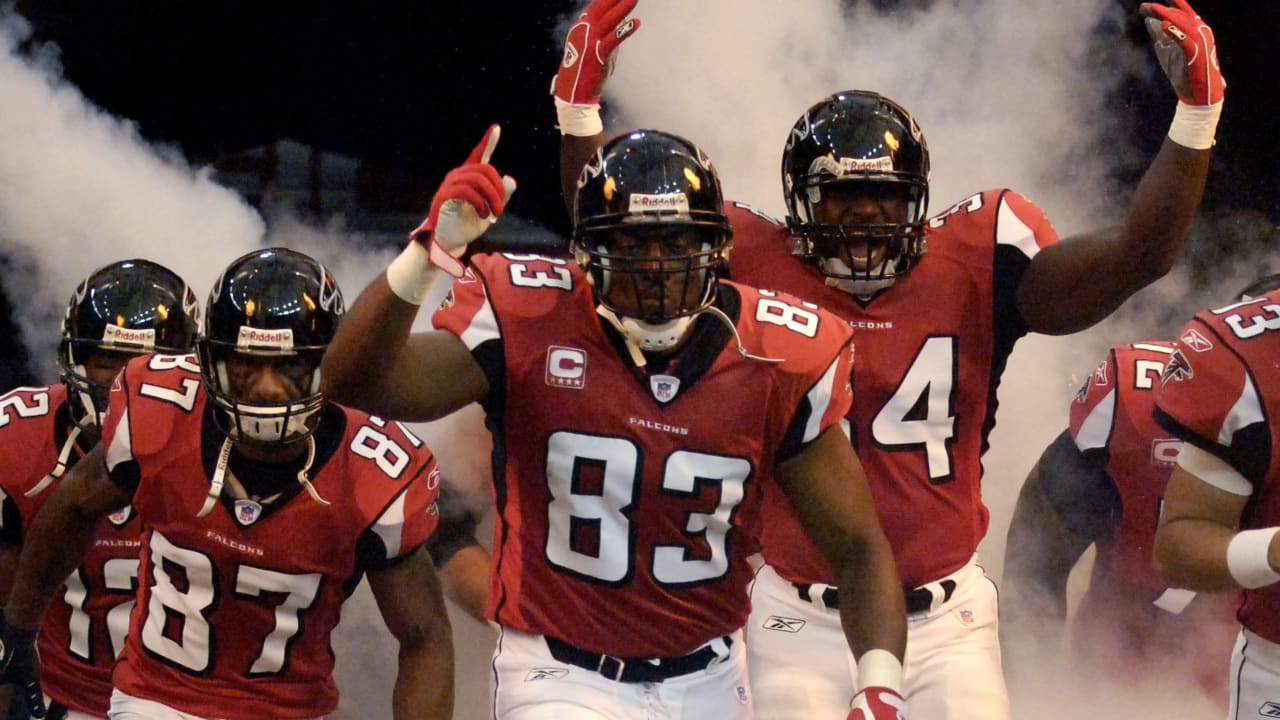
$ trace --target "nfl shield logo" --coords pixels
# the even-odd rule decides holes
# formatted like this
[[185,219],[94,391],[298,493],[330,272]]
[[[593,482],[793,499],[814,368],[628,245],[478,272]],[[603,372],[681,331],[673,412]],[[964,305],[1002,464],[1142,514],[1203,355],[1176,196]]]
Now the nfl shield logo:
[[654,397],[660,402],[666,403],[672,400],[676,395],[679,389],[680,383],[679,378],[667,375],[652,375],[650,379],[651,390]]
[[258,503],[254,501],[246,499],[240,499],[235,502],[234,507],[234,513],[237,520],[241,525],[247,526],[255,522],[260,516],[262,512],[262,506]]
[[974,616],[972,611],[968,610],[959,610],[959,616],[962,622],[969,624],[974,623]]

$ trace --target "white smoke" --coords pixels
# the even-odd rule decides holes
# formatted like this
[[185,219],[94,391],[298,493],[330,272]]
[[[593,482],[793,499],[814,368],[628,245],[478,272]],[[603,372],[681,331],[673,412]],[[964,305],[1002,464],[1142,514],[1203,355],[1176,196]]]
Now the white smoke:
[[175,270],[200,294],[209,289],[219,268],[258,244],[266,228],[258,215],[240,196],[213,183],[206,172],[190,167],[175,149],[150,147],[139,136],[133,123],[108,115],[85,101],[78,91],[61,80],[55,49],[44,47],[35,59],[19,55],[17,49],[30,33],[21,17],[8,13],[0,24],[0,173],[0,247],[20,271],[7,273],[4,281],[39,376],[50,381],[59,320],[76,285],[93,270],[116,260],[143,256]]

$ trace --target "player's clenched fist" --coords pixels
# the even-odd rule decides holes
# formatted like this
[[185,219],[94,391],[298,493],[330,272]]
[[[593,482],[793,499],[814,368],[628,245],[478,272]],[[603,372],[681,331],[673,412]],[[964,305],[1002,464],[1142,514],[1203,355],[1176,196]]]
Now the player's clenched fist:
[[1201,106],[1213,105],[1222,101],[1225,82],[1220,70],[1215,42],[1212,30],[1190,6],[1185,0],[1169,0],[1173,6],[1155,3],[1142,3],[1139,11],[1147,18],[1146,24],[1153,41],[1159,62],[1169,78],[1180,100],[1190,105]]
[[422,224],[410,234],[410,239],[428,246],[430,262],[457,278],[462,276],[465,267],[459,260],[469,243],[484,233],[502,213],[516,186],[514,178],[502,175],[488,162],[501,134],[497,124],[491,126],[463,164],[448,173],[433,197],[428,216]]
[[893,690],[885,687],[868,687],[857,693],[852,700],[851,707],[847,720],[906,720],[906,706],[905,701],[901,695]]
[[566,37],[562,59],[554,82],[553,94],[559,102],[576,105],[593,105],[599,103],[602,82],[607,74],[606,68],[609,57],[622,41],[635,32],[640,26],[640,20],[626,18],[639,0],[593,0],[570,29]]

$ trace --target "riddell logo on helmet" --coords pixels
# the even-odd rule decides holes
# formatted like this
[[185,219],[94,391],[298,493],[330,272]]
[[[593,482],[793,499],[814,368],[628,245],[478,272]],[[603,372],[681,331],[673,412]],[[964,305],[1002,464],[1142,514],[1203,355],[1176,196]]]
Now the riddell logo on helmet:
[[292,329],[265,330],[242,326],[239,331],[236,347],[246,349],[267,349],[290,350],[294,347]]
[[103,337],[103,345],[109,347],[119,347],[148,350],[154,348],[156,331],[152,328],[140,329],[123,328],[115,325],[108,324],[104,330]]
[[663,212],[688,213],[690,209],[688,197],[683,193],[643,194],[634,192],[629,199],[629,212]]

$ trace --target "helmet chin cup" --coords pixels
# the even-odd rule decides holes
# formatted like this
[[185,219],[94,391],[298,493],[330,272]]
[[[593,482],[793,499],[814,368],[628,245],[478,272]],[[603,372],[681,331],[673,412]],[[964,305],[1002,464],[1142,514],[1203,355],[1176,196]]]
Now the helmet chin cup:
[[672,349],[682,340],[692,323],[694,316],[682,316],[660,324],[652,324],[628,317],[621,318],[621,324],[623,333],[643,350],[653,352],[663,352]]
[[242,441],[260,445],[285,445],[304,439],[312,433],[322,404],[317,402],[284,405],[255,405],[243,403],[235,403],[228,406],[219,402],[220,409],[227,421],[226,434],[236,441]]

